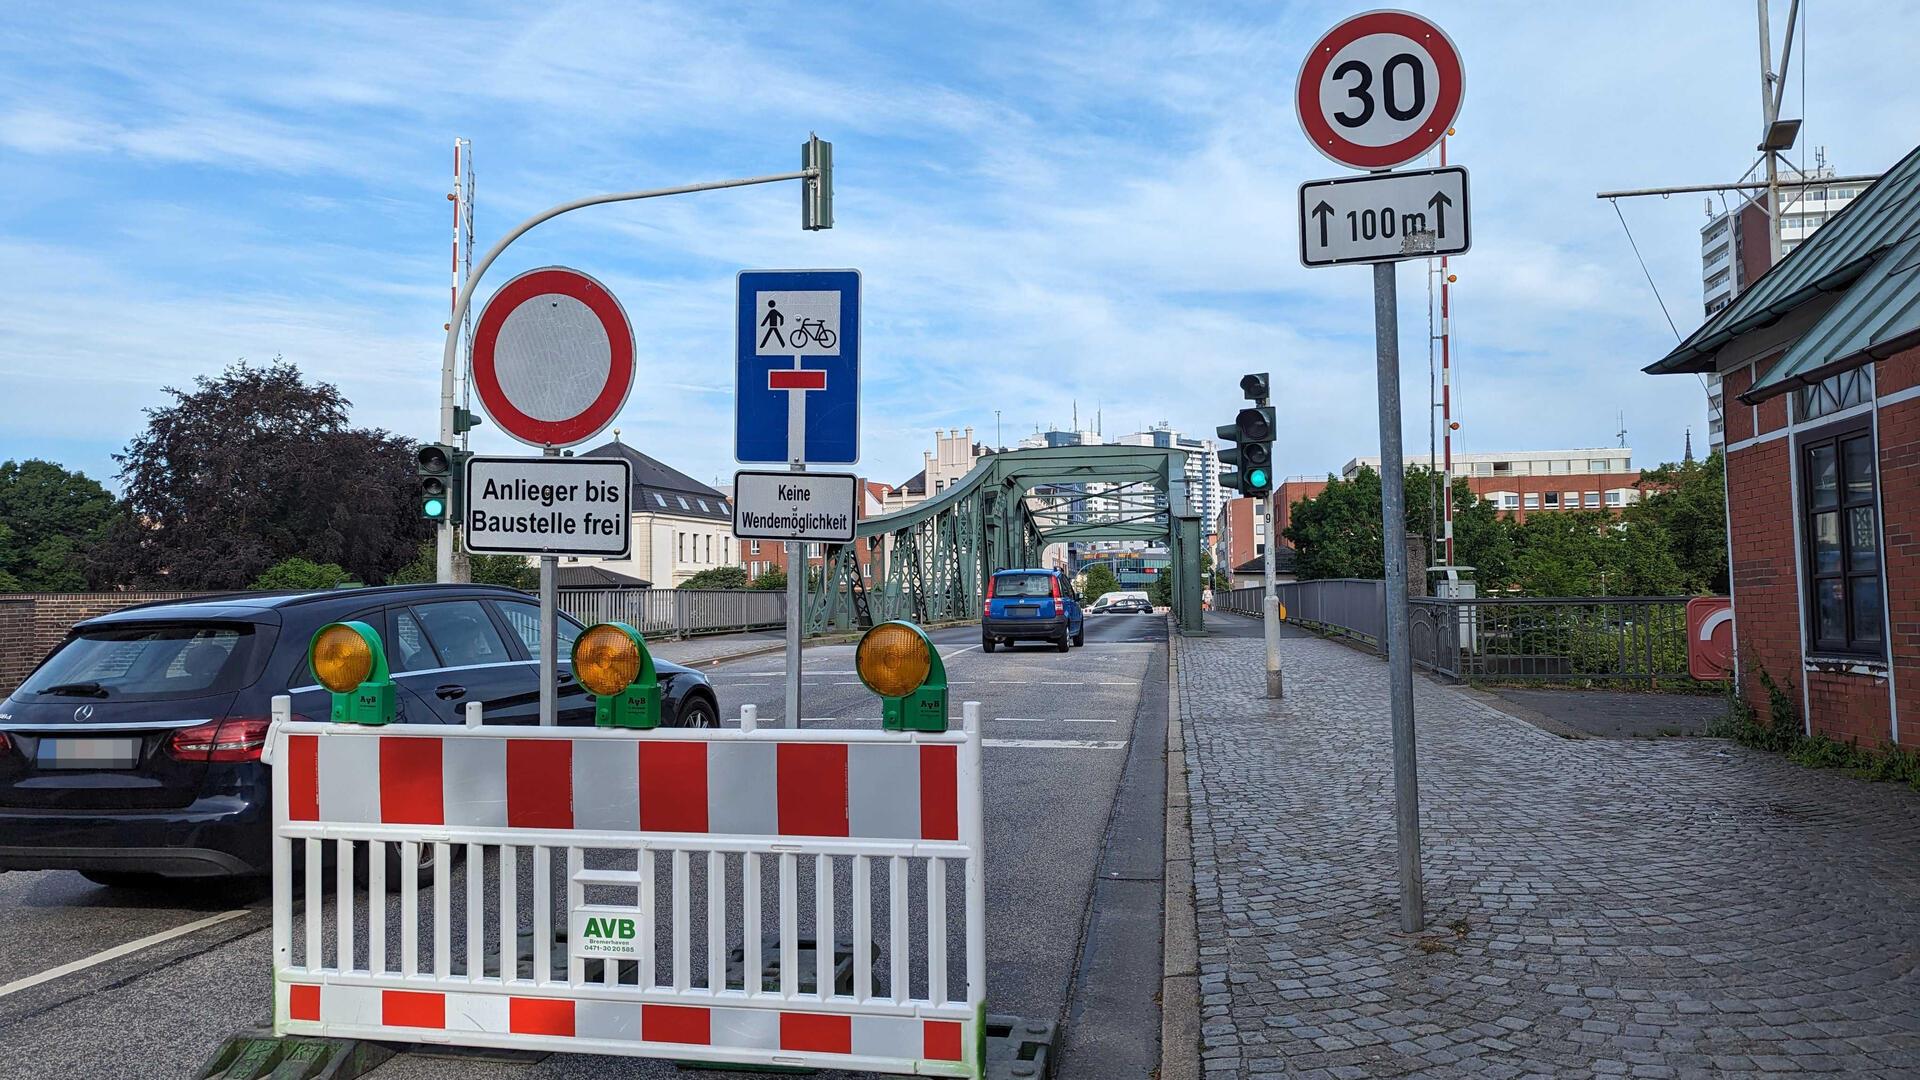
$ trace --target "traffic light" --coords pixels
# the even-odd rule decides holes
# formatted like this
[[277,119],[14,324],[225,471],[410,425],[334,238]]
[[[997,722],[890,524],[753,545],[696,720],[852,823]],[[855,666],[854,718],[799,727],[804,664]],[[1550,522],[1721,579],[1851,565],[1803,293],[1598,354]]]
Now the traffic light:
[[452,469],[456,451],[454,447],[442,444],[429,444],[421,447],[417,455],[417,473],[419,477],[419,493],[422,516],[428,520],[439,522],[449,522],[452,508]]
[[832,144],[810,133],[810,138],[803,146],[803,169],[818,170],[817,175],[803,180],[803,228],[807,230],[830,229],[833,224],[832,199]]
[[1242,377],[1240,384],[1243,395],[1256,404],[1238,411],[1234,424],[1218,426],[1218,439],[1229,446],[1218,453],[1221,463],[1235,467],[1234,471],[1223,471],[1220,475],[1220,483],[1246,496],[1265,497],[1273,491],[1272,444],[1276,429],[1276,413],[1269,403],[1269,376],[1265,373],[1251,373]]

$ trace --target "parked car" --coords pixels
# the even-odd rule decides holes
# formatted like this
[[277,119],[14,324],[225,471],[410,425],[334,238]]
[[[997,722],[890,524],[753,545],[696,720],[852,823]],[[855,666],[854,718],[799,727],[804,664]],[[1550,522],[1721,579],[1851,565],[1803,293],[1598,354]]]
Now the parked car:
[[993,652],[997,645],[1023,640],[1053,641],[1059,651],[1066,652],[1070,645],[1084,645],[1084,615],[1069,581],[1058,571],[1042,569],[1010,569],[997,572],[989,579],[983,621],[982,647],[985,652]]
[[1125,613],[1152,613],[1152,605],[1147,593],[1143,591],[1122,590],[1102,594],[1087,611],[1092,614]]
[[[135,606],[82,622],[0,706],[0,870],[74,869],[102,885],[142,884],[157,878],[255,875],[270,871],[270,774],[261,760],[274,695],[289,694],[297,717],[324,720],[331,700],[309,671],[306,651],[311,636],[326,623],[358,619],[380,630],[394,682],[400,723],[461,723],[465,705],[478,700],[486,724],[533,724],[538,720],[538,605],[524,593],[501,587],[447,584],[275,594],[232,594]],[[697,672],[657,659],[665,725],[718,727],[717,699],[707,679]],[[570,673],[570,649],[583,627],[562,613],[557,721],[564,725],[591,725],[592,699]]]

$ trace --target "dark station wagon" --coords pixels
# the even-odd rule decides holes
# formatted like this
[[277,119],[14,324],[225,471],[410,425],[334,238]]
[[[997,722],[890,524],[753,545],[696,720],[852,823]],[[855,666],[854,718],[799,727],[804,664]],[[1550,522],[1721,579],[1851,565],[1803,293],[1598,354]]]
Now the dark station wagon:
[[[524,593],[501,587],[447,584],[402,586],[295,593],[239,593],[130,607],[81,623],[0,706],[0,870],[73,869],[102,884],[131,886],[159,878],[257,875],[269,871],[270,778],[261,759],[274,695],[290,694],[295,715],[324,721],[331,699],[309,671],[306,652],[311,635],[331,621],[360,620],[380,630],[397,690],[398,723],[462,723],[466,704],[480,702],[486,724],[535,724],[538,719],[538,605]],[[657,659],[664,724],[717,727],[717,701],[708,680],[698,672]],[[570,648],[583,627],[560,615],[558,723],[589,726],[593,721],[592,697],[571,677]]]

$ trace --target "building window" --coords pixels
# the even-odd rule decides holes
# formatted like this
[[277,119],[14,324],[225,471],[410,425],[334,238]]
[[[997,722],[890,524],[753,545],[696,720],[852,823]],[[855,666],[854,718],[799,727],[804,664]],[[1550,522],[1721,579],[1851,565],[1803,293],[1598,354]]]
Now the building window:
[[1583,505],[1587,508],[1600,508],[1600,493],[1596,491],[1585,492]]
[[1605,504],[1609,507],[1619,507],[1624,505],[1624,495],[1623,491],[1616,489],[1605,492]]
[[1859,425],[1800,442],[1809,637],[1816,652],[1883,656],[1883,594],[1875,503],[1877,478],[1875,452],[1870,431]]
[[750,542],[750,554],[757,556],[761,554],[761,541],[754,540]]
[[1530,510],[1536,510],[1540,508],[1540,496],[1536,493],[1528,493],[1524,495],[1524,508]]
[[1603,473],[1609,471],[1609,461],[1606,459],[1589,459],[1589,471],[1593,473]]
[[1557,492],[1547,492],[1544,497],[1545,499],[1545,508],[1550,509],[1557,509],[1560,505],[1560,494]]
[[1520,497],[1516,494],[1502,494],[1500,505],[1502,509],[1517,509],[1520,505]]
[[676,560],[682,562],[686,561],[685,542],[686,537],[684,533],[676,533]]
[[653,498],[657,505],[662,508],[666,508],[667,504],[663,496],[658,493],[653,493]]
[[1801,422],[1815,419],[1869,401],[1873,395],[1872,365],[1865,365],[1831,376],[1817,384],[1799,389],[1796,394],[1796,411]]

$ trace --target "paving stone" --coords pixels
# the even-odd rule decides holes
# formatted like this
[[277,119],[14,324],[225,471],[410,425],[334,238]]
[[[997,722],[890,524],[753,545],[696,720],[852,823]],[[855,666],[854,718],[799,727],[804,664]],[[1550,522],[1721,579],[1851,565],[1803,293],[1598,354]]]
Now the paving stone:
[[1565,740],[1489,707],[1475,691],[1415,679],[1427,929],[1411,935],[1398,930],[1390,729],[1384,663],[1347,647],[1291,634],[1282,641],[1288,698],[1264,699],[1260,640],[1214,636],[1176,642],[1184,730],[1209,1080],[1275,1076],[1594,1077],[1920,1076],[1920,943],[1920,797],[1893,784],[1873,785],[1714,740]]

